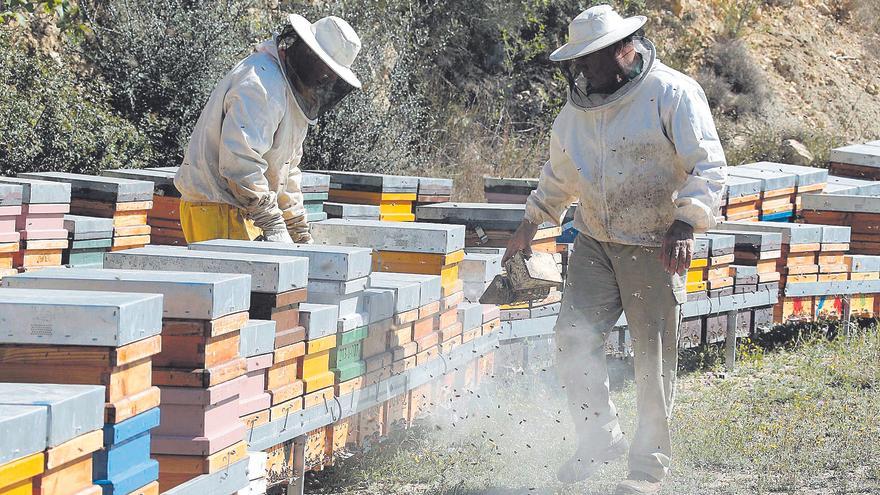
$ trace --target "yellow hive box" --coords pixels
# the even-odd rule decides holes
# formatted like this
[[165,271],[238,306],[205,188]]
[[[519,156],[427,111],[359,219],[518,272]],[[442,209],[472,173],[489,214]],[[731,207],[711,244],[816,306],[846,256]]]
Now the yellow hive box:
[[314,375],[310,375],[302,379],[305,384],[305,393],[309,393],[329,387],[333,386],[335,382],[335,375],[331,370]]
[[872,294],[858,294],[851,296],[850,305],[851,311],[854,316],[869,318],[876,316],[874,311],[876,295]]
[[786,322],[790,320],[805,321],[813,321],[815,302],[813,297],[805,297],[801,298],[784,298],[781,304],[774,305],[774,319],[777,323]]
[[396,213],[392,214],[380,213],[380,220],[384,221],[393,222],[415,222],[415,215],[410,213],[411,214],[398,214]]
[[865,281],[880,280],[880,273],[876,272],[870,272],[866,273],[850,273],[850,280],[857,281]]
[[465,254],[464,250],[460,250],[447,254],[439,254],[419,253],[392,251],[377,251],[373,253],[373,259],[374,263],[387,264],[420,265],[429,266],[439,270],[446,266],[458,263],[464,260]]
[[698,268],[696,269],[692,268],[688,270],[687,275],[686,282],[690,284],[694,284],[705,281],[706,270],[702,268]]
[[380,205],[380,214],[412,214],[412,203],[407,201],[382,201]]
[[703,258],[699,259],[694,259],[692,260],[689,268],[693,269],[700,268],[706,268],[708,265],[708,259],[706,258]]
[[306,354],[305,358],[308,358],[310,354],[315,354],[320,352],[329,350],[336,347],[336,334],[317,339],[311,340],[306,342]]
[[332,348],[318,352],[306,354],[303,358],[301,369],[301,373],[299,377],[304,380],[310,380],[329,371],[330,357],[330,352]]
[[0,466],[0,494],[5,495],[21,495],[33,493],[33,478],[44,472],[44,453],[40,452],[35,454],[9,462]]
[[706,291],[708,286],[707,282],[688,282],[686,285],[686,289],[688,293],[692,293],[697,292]]

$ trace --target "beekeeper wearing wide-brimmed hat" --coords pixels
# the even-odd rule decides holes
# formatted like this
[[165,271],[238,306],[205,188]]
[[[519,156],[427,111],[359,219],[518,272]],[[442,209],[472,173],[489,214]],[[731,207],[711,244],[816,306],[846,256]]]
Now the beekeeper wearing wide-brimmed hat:
[[[511,240],[505,257],[528,250],[538,225],[547,222],[559,224],[568,206],[578,200],[574,224],[578,232],[555,333],[558,342],[557,367],[567,396],[578,442],[576,453],[559,471],[561,481],[572,482],[586,479],[605,464],[629,452],[629,477],[618,485],[617,494],[657,494],[669,467],[671,454],[669,420],[673,405],[680,306],[686,299],[684,275],[691,261],[695,234],[714,226],[726,179],[726,161],[704,92],[694,80],[659,62],[653,43],[638,34],[646,22],[645,16],[623,18],[608,5],[588,9],[570,22],[568,43],[551,54],[551,60],[559,62],[568,80],[568,100],[552,127],[549,161],[543,167],[537,188],[528,199],[524,221]],[[625,438],[610,396],[604,347],[605,337],[624,311],[633,343],[638,421],[635,433]]]
[[347,22],[337,17],[326,17],[312,24],[302,16],[292,14],[279,34],[258,46],[255,52],[236,65],[215,88],[196,125],[175,180],[182,197],[180,212],[181,224],[187,241],[192,242],[220,238],[306,243],[311,242],[301,188],[301,173],[299,166],[309,125],[362,85],[350,68],[362,46],[359,37]]

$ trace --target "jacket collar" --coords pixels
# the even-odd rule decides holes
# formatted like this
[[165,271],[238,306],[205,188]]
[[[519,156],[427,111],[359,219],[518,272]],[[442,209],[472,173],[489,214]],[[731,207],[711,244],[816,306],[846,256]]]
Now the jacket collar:
[[621,101],[633,93],[644,81],[648,74],[654,67],[657,61],[656,56],[656,48],[652,42],[646,38],[638,38],[634,41],[636,50],[642,57],[642,70],[637,76],[625,84],[615,92],[610,94],[605,94],[593,93],[586,97],[573,93],[569,91],[568,101],[576,108],[585,111],[592,111],[605,109]]

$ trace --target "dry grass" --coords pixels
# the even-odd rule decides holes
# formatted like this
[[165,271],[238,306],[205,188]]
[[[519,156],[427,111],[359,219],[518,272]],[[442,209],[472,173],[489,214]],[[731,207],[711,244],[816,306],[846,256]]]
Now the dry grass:
[[[880,492],[880,448],[876,442],[880,432],[880,370],[880,337],[875,329],[844,340],[813,339],[792,349],[767,352],[751,347],[736,374],[725,379],[712,372],[689,373],[681,377],[674,420],[674,467],[664,494],[815,494]],[[354,494],[488,494],[499,495],[609,493],[626,470],[623,460],[610,465],[592,481],[568,487],[555,482],[555,469],[573,449],[570,426],[550,369],[533,360],[533,371],[496,381],[494,387],[472,394],[462,391],[471,401],[457,403],[455,416],[404,433],[367,454],[355,456],[337,468],[320,474],[311,490],[315,493]],[[630,382],[614,393],[625,430],[632,431],[635,396]]]

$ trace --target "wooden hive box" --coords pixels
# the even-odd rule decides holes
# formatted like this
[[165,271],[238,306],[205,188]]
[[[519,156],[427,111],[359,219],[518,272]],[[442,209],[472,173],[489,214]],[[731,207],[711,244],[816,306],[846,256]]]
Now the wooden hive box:
[[121,178],[93,176],[60,172],[40,172],[21,174],[22,177],[66,183],[71,185],[71,213],[88,216],[111,218],[114,226],[113,251],[143,246],[150,243],[150,228],[147,222],[147,217],[152,205],[152,194],[153,186],[151,182]]
[[154,189],[152,199],[153,205],[148,214],[147,221],[151,229],[151,244],[166,245],[187,245],[180,222],[180,194],[174,183],[176,172],[160,170],[140,169],[116,169],[102,171],[103,176],[152,182]]
[[836,175],[861,179],[880,181],[880,147],[875,146],[868,144],[858,144],[832,149],[829,159],[831,172]]

